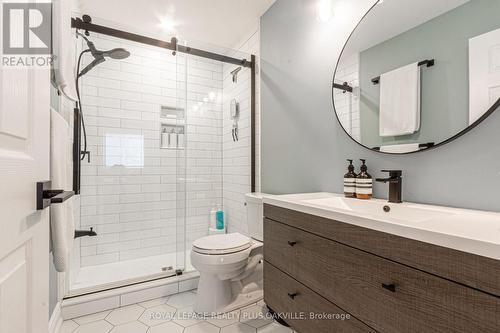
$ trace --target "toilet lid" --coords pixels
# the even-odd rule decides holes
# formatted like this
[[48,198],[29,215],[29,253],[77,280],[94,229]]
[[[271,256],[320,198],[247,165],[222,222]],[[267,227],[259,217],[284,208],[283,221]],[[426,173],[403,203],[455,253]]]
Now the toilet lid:
[[233,233],[229,234],[223,234],[206,236],[196,240],[193,243],[193,251],[203,254],[225,254],[237,252],[247,249],[251,246],[251,242],[250,238],[238,233]]

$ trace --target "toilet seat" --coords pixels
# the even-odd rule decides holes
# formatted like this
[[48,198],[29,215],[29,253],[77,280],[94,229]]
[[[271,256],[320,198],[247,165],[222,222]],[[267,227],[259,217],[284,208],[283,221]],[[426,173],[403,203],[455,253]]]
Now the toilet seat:
[[251,247],[252,243],[251,239],[239,233],[233,233],[229,234],[212,235],[200,238],[193,242],[193,251],[201,254],[210,255],[220,255],[234,253],[238,252],[243,251]]

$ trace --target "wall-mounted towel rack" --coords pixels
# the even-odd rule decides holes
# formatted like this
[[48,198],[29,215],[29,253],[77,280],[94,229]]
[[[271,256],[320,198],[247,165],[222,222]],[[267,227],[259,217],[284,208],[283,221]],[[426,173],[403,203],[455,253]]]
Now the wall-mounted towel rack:
[[[430,67],[434,66],[435,62],[434,58],[429,60],[424,60],[419,62],[418,65],[419,66],[427,65],[426,66],[426,67]],[[380,76],[376,77],[371,80],[374,85],[379,84],[380,80]]]
[[52,184],[51,181],[45,181],[41,182],[36,182],[36,195],[37,193],[36,202],[36,207],[38,211],[44,209],[52,204],[57,204],[62,203],[74,196],[74,191],[66,191],[59,189],[51,189]]

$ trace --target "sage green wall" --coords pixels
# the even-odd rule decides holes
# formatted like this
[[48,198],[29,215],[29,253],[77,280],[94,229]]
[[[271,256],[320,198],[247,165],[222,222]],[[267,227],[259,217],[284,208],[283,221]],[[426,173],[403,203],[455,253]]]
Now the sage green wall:
[[[403,169],[403,199],[407,201],[496,211],[500,211],[498,192],[500,185],[500,156],[497,151],[500,144],[500,111],[494,112],[490,117],[467,134],[440,148],[408,155],[390,155],[374,152],[362,147],[349,138],[338,122],[333,111],[331,84],[336,62],[343,46],[353,28],[374,2],[370,0],[342,1],[342,7],[335,7],[336,14],[328,24],[318,22],[315,11],[317,0],[277,0],[261,19],[261,175],[263,192],[276,194],[325,191],[343,193],[343,176],[347,169],[346,157],[355,159],[359,170],[359,158],[366,158],[370,173],[375,177],[382,176],[381,169]],[[375,183],[374,195],[379,198],[387,197],[388,184]],[[478,181],[478,176],[488,181]],[[334,0],[335,6],[341,1]]]
[[[360,53],[360,83],[361,89],[360,108],[361,142],[368,147],[374,147],[390,144],[417,142],[442,142],[468,126],[469,85],[468,80],[468,41],[473,37],[500,28],[500,0],[473,0],[425,23]],[[373,85],[371,79],[396,68],[425,59],[435,59],[435,67],[422,68],[421,74],[421,126],[419,131],[411,135],[392,137],[379,137],[379,101],[380,85]]]

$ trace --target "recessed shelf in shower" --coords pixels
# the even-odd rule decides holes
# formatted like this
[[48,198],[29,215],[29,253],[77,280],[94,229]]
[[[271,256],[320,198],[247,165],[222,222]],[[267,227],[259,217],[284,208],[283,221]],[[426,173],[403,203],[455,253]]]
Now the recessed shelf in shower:
[[162,106],[160,116],[160,149],[184,149],[185,137],[186,130],[185,123],[185,110],[181,108]]

